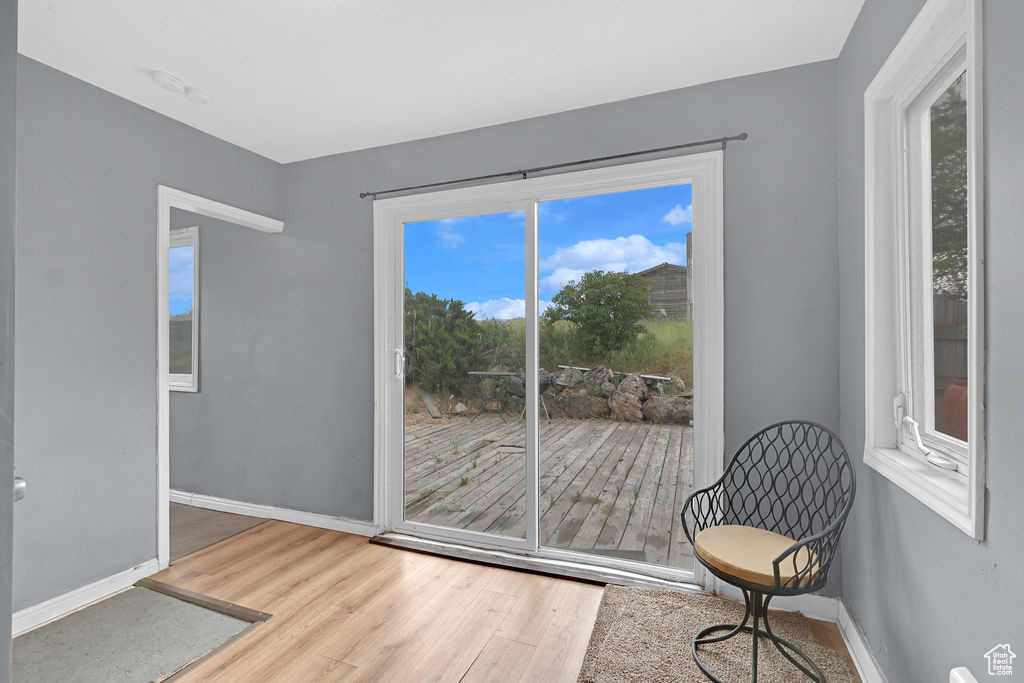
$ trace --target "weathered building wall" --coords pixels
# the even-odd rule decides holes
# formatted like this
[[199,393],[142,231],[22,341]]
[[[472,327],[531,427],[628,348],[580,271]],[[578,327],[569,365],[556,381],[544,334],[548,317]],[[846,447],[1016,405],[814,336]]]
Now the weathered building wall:
[[659,265],[638,273],[648,281],[651,287],[650,302],[654,310],[655,317],[683,318],[689,318],[691,314],[691,308],[689,295],[687,267],[665,263]]

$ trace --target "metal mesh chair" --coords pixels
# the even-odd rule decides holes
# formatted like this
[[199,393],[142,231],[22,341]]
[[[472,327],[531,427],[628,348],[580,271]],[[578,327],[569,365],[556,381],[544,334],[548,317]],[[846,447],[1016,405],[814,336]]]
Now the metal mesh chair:
[[[773,634],[768,621],[768,605],[775,595],[796,595],[821,589],[839,546],[839,540],[854,499],[856,482],[851,460],[839,437],[827,428],[811,422],[793,421],[774,424],[755,434],[736,452],[719,481],[695,492],[685,501],[681,514],[685,534],[695,549],[695,557],[710,573],[742,590],[746,606],[742,623],[713,625],[698,632],[691,643],[694,660],[711,681],[719,681],[699,658],[698,646],[719,642],[745,632],[752,634],[752,682],[757,680],[758,638],[766,638],[795,666],[812,679],[825,680],[814,662],[793,644]],[[722,635],[710,635],[718,631],[728,631]]]

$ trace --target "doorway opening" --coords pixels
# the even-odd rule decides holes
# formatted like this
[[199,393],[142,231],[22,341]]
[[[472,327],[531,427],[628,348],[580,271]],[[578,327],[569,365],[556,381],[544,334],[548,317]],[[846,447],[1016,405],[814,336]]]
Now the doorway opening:
[[[280,233],[284,228],[283,222],[196,195],[159,185],[157,191],[157,445],[157,559],[160,570],[169,566],[171,559],[170,444],[170,392],[172,387],[177,391],[198,392],[200,376],[199,349],[198,231],[189,230],[194,226],[175,225],[172,213],[178,211],[228,222],[266,233]],[[171,284],[172,256],[177,267],[178,280],[173,305]],[[191,288],[185,285],[191,275]],[[172,349],[172,327],[175,341]]]

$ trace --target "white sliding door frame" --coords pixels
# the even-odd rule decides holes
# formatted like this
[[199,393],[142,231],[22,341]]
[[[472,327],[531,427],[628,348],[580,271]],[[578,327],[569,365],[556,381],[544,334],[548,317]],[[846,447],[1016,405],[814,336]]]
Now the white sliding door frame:
[[169,515],[170,494],[169,477],[169,319],[169,255],[171,236],[171,209],[178,209],[267,233],[281,233],[284,229],[283,222],[196,195],[158,184],[157,189],[157,385],[157,559],[160,570],[167,568],[170,562]]
[[[523,479],[526,495],[525,537],[511,537],[404,520],[404,226],[408,223],[499,213],[524,212],[525,250],[526,343],[527,367],[537,363],[538,347],[536,324],[530,325],[530,315],[537,313],[537,281],[536,264],[537,236],[536,203],[529,200],[505,200],[461,195],[448,202],[427,201],[402,207],[397,200],[375,201],[375,325],[376,363],[375,440],[380,446],[375,452],[375,479],[379,486],[375,491],[375,523],[377,527],[432,539],[474,545],[485,545],[508,550],[529,551],[536,547],[539,539],[539,524],[537,518],[537,466],[538,432],[535,420],[526,420],[526,443]],[[527,385],[527,416],[538,401]],[[432,195],[417,195],[421,200],[436,198]],[[528,371],[525,382],[532,383]],[[391,458],[383,458],[384,453],[392,454]],[[532,268],[529,255],[534,255]]]
[[541,546],[538,517],[538,427],[536,418],[527,420],[526,506],[527,510],[526,538],[509,538],[406,521],[404,517],[403,464],[404,452],[404,224],[473,215],[525,210],[526,254],[527,415],[537,416],[538,320],[538,259],[537,210],[538,202],[690,183],[693,197],[693,226],[699,237],[693,243],[695,393],[694,408],[694,487],[710,485],[722,474],[724,458],[724,363],[723,152],[705,153],[374,201],[374,310],[375,352],[374,523],[379,529],[441,541],[493,547],[550,559],[640,573],[675,581],[704,581],[705,575],[699,565],[692,571],[610,557],[602,557]]

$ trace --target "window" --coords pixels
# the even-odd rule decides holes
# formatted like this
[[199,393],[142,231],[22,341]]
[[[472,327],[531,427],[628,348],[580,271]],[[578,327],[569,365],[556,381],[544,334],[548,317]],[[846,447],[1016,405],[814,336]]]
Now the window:
[[982,277],[983,230],[982,225],[980,4],[979,0],[929,0],[865,93],[866,289],[866,419],[865,462],[977,539],[983,535],[984,449],[984,316]]
[[198,392],[199,293],[198,281],[199,261],[198,227],[171,230],[169,256],[169,389],[174,391]]

